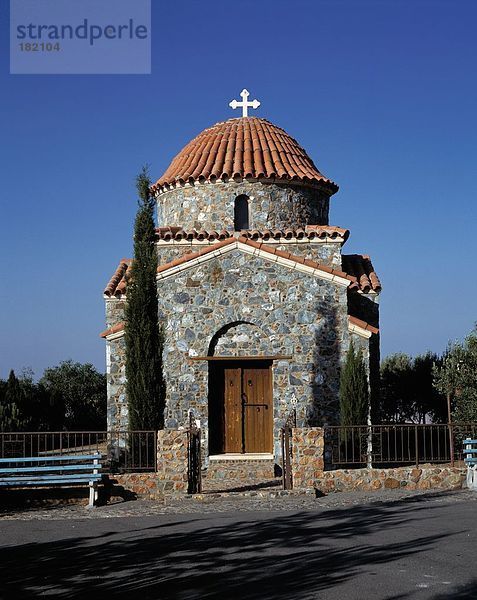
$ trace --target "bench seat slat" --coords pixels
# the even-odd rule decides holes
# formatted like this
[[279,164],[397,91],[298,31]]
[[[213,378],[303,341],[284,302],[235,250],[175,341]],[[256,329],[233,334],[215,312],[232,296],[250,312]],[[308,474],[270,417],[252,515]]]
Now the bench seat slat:
[[65,454],[61,455],[49,456],[23,457],[0,458],[0,463],[37,462],[54,462],[65,461],[92,460],[101,458],[101,453],[93,453],[95,454],[79,455]]
[[42,481],[34,480],[22,481],[20,482],[16,481],[12,483],[0,480],[0,487],[16,487],[33,486],[37,486],[55,484],[59,484],[70,485],[78,483],[99,483],[99,480],[88,478],[72,480],[66,480],[62,478],[60,479],[51,479]]
[[35,479],[41,480],[45,480],[53,478],[59,478],[72,479],[81,477],[86,478],[90,477],[99,479],[102,477],[101,473],[93,474],[91,470],[85,473],[65,474],[60,474],[38,475],[31,475],[8,477],[1,477],[0,481],[17,481]]
[[34,483],[48,483],[54,481],[63,481],[67,482],[74,481],[100,481],[102,477],[94,475],[86,475],[83,477],[73,477],[69,478],[63,477],[50,477],[47,479],[39,479],[35,477],[28,477],[24,479],[8,479],[0,478],[0,485],[20,485]]
[[61,475],[46,475],[32,476],[10,477],[4,477],[0,478],[0,485],[5,485],[20,484],[26,482],[47,482],[53,480],[64,480],[65,482],[76,481],[98,481],[102,479],[102,474],[87,474]]
[[0,468],[0,474],[8,474],[38,472],[56,472],[85,470],[99,469],[101,468],[101,464],[88,463],[83,465],[62,465],[40,466],[23,467],[7,468]]
[[102,479],[102,473],[93,473],[90,471],[86,473],[72,473],[71,475],[67,475],[51,473],[51,475],[23,475],[12,477],[0,477],[0,481],[7,483],[9,481],[25,481],[28,479],[36,479],[39,481],[45,481],[49,479],[74,479],[80,477],[84,479],[92,478],[93,479]]

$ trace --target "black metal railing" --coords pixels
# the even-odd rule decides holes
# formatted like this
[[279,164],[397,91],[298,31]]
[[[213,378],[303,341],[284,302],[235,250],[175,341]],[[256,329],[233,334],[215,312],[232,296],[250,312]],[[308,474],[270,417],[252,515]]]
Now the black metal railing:
[[292,431],[295,426],[296,428],[296,412],[294,409],[287,418],[281,430],[281,441],[282,463],[282,472],[283,490],[289,490],[293,489],[292,451]]
[[108,432],[108,464],[109,468],[112,473],[134,472],[155,472],[157,469],[157,431],[117,431],[115,432]]
[[325,426],[325,447],[329,464],[333,467],[355,467],[369,465],[381,467],[403,465],[418,465],[426,463],[461,463],[463,459],[462,450],[462,443],[465,437],[477,435],[477,423],[457,423],[453,424],[403,424],[360,426]]
[[196,494],[201,493],[202,489],[201,466],[201,432],[200,428],[193,417],[192,413],[189,414],[189,427],[187,431],[188,441],[187,451],[188,455],[188,494]]
[[138,472],[155,472],[157,457],[157,433],[153,431],[63,431],[59,432],[0,432],[0,458],[21,457],[32,457],[52,455],[69,455],[99,452],[105,457],[103,471],[113,473]]

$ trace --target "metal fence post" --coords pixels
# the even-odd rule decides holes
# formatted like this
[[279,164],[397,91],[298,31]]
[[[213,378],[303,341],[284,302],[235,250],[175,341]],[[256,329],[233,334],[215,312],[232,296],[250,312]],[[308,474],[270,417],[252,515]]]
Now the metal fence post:
[[296,411],[292,411],[285,422],[284,426],[281,430],[282,461],[283,490],[289,490],[293,489],[293,480],[291,454],[291,441],[292,425],[296,426]]
[[284,476],[284,490],[292,490],[292,476],[291,472],[290,449],[290,428],[287,423],[283,431],[284,439],[283,448],[284,454],[283,458]]
[[454,467],[454,459],[455,461],[454,452],[454,430],[453,425],[450,421],[448,424],[449,439],[450,449],[450,458],[451,466]]
[[416,468],[420,467],[419,466],[419,456],[418,437],[418,429],[417,425],[414,426],[415,434],[415,444],[416,464]]

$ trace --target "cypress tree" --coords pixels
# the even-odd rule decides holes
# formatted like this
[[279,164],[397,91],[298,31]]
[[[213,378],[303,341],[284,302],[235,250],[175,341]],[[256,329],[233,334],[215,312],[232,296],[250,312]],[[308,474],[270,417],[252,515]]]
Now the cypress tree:
[[342,425],[366,425],[367,423],[369,404],[369,398],[368,381],[366,369],[361,349],[356,352],[352,340],[347,354],[345,363],[341,372],[339,393],[341,422]]
[[22,417],[22,411],[24,403],[24,397],[20,382],[12,369],[4,387],[0,407],[0,431],[22,431],[24,424]]
[[146,166],[136,178],[136,185],[139,197],[134,229],[134,258],[128,279],[125,315],[126,367],[126,384],[129,412],[129,426],[131,430],[150,429],[160,429],[163,425],[163,413],[164,389],[162,371],[162,336],[158,320],[158,306],[156,277],[157,271],[157,257],[155,245],[154,200],[150,191],[151,183]]

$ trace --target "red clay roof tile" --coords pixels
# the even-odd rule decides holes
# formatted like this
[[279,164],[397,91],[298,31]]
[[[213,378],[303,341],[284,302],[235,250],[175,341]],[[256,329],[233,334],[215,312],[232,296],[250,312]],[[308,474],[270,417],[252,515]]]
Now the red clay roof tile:
[[302,147],[282,129],[264,119],[253,117],[242,117],[220,122],[203,131],[185,146],[173,160],[164,174],[151,188],[154,193],[160,193],[179,184],[208,181],[213,183],[219,178],[225,181],[229,179],[278,179],[282,181],[294,181],[326,188],[331,195],[338,190],[338,186],[321,173]]
[[[271,240],[279,240],[283,238],[289,240],[294,238],[299,239],[319,239],[334,240],[340,238],[345,242],[349,236],[349,230],[337,227],[320,225],[308,225],[303,228],[287,228],[283,230],[278,229],[250,230],[244,230],[240,232],[242,236],[255,240],[261,239],[266,241]],[[189,230],[185,230],[180,227],[161,227],[156,229],[156,239],[164,241],[201,240],[215,241],[216,240],[222,240],[233,237],[233,233],[225,230],[219,231],[198,231],[194,229]]]
[[379,329],[362,320],[350,315],[349,314],[348,319],[350,323],[368,331],[369,331],[374,334],[378,334],[379,333]]
[[368,255],[352,254],[354,255],[342,255],[342,267],[344,271],[356,277],[358,281],[360,290],[365,293],[372,292],[380,293],[382,289],[381,283],[375,271],[370,258]]
[[131,259],[122,259],[119,264],[115,272],[108,283],[104,291],[104,295],[108,296],[119,295],[124,292],[126,284],[125,276],[128,268],[132,261]]
[[121,331],[124,330],[124,326],[125,326],[124,322],[121,322],[116,324],[104,331],[99,334],[100,337],[105,338],[110,335]]

